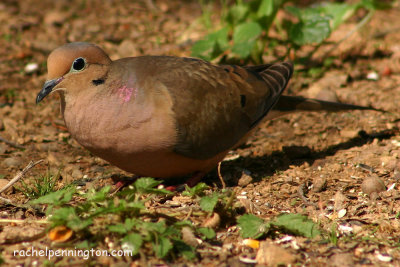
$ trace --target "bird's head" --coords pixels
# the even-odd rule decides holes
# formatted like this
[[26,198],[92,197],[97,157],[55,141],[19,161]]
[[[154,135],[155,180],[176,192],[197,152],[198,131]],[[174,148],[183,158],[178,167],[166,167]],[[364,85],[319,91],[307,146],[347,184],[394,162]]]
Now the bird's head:
[[107,67],[112,61],[104,51],[96,45],[82,42],[77,42],[75,43],[68,43],[52,51],[48,58],[47,63],[48,74],[46,82],[37,96],[36,103],[38,103],[42,100],[49,94],[56,91],[62,91],[65,93],[74,93],[74,91],[78,92],[82,88],[88,88],[85,83],[99,83],[106,74],[108,69]]

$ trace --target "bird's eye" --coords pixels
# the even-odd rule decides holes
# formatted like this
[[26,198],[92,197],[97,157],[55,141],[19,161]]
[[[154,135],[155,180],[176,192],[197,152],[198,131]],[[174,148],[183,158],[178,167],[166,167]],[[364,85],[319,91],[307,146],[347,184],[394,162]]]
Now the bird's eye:
[[76,59],[75,59],[73,63],[72,64],[71,70],[72,69],[74,71],[80,71],[84,69],[86,65],[86,62],[84,58],[80,57]]

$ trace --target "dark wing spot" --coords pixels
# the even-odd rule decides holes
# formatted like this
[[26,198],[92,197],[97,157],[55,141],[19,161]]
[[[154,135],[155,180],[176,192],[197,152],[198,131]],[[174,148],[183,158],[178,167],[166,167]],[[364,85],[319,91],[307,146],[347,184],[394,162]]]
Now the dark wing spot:
[[241,100],[240,98],[242,108],[245,107],[246,103],[247,100],[245,95],[240,95]]
[[96,86],[103,84],[105,81],[104,79],[95,79],[97,80],[92,80],[92,83]]
[[233,66],[233,68],[234,68],[232,72],[238,76],[241,77],[241,73],[240,75],[239,70],[237,66]]

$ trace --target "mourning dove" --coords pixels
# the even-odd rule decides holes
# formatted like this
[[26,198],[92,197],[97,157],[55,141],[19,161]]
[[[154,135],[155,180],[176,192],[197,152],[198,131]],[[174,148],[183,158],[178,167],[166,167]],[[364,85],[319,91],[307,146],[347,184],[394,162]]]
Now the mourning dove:
[[48,73],[47,80],[36,98],[37,104],[50,93],[58,91],[61,99],[61,111],[70,134],[84,147],[96,155],[124,170],[142,176],[149,176],[161,178],[177,177],[197,173],[206,173],[214,168],[230,150],[243,143],[255,127],[265,118],[270,119],[295,110],[321,110],[366,109],[370,108],[315,100],[297,97],[281,96],[292,74],[293,66],[291,62],[242,67],[230,65],[214,65],[201,59],[166,56],[144,56],[120,59],[112,61],[104,51],[96,45],[85,43],[70,43],[56,49],[49,55],[47,63]]

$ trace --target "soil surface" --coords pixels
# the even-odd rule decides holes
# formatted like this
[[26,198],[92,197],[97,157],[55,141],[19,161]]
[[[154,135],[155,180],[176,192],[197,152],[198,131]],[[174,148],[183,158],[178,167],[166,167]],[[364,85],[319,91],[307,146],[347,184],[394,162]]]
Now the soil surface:
[[[368,25],[348,38],[330,52],[333,63],[317,77],[305,74],[311,65],[297,65],[295,74],[287,90],[287,94],[316,97],[383,109],[389,112],[361,111],[334,113],[297,113],[263,123],[247,144],[230,153],[222,164],[221,173],[229,187],[234,190],[246,211],[268,220],[284,212],[305,214],[327,232],[333,232],[337,239],[336,243],[279,234],[276,238],[268,238],[271,263],[275,261],[310,266],[400,266],[400,203],[400,138],[399,134],[400,70],[400,10],[397,6],[391,10],[376,12]],[[67,42],[84,41],[98,44],[113,58],[144,55],[165,55],[190,56],[190,46],[205,34],[206,30],[200,20],[202,6],[196,1],[132,1],[28,0],[20,1],[4,0],[0,4],[0,136],[11,143],[0,141],[0,180],[10,180],[31,161],[46,160],[27,173],[23,179],[27,183],[48,171],[61,174],[56,189],[75,181],[80,181],[84,189],[87,185],[98,187],[113,183],[111,176],[130,175],[90,154],[70,137],[59,111],[59,96],[50,96],[39,105],[35,105],[35,99],[46,78],[46,58],[53,49]],[[172,262],[145,255],[140,258],[93,258],[87,261],[80,259],[54,258],[49,262],[61,265],[98,265],[139,266],[145,262],[149,264],[223,266],[244,266],[255,264],[255,256],[259,251],[243,245],[238,226],[216,228],[218,243],[198,248],[198,258],[193,261],[178,259]],[[43,257],[15,257],[12,252],[18,249],[58,247],[46,237],[36,237],[47,226],[39,222],[45,218],[29,209],[3,204],[0,208],[0,232],[1,256],[7,265],[40,266],[47,260]],[[321,46],[314,56],[315,61],[321,58],[362,19],[365,13],[360,12],[331,35],[330,44]],[[149,204],[160,210],[173,210],[190,203],[190,199],[177,195],[170,202]],[[29,200],[20,190],[13,188],[1,194],[14,203],[23,204]],[[217,176],[211,173],[206,182],[215,188],[221,186]],[[293,56],[300,57],[310,51],[313,47],[304,47]],[[372,189],[380,192],[365,194],[367,181],[372,181]],[[205,219],[193,215],[189,219],[198,225]],[[269,62],[277,59],[269,53],[264,60]],[[213,6],[216,15],[220,6]],[[20,181],[15,187],[21,188]]]

